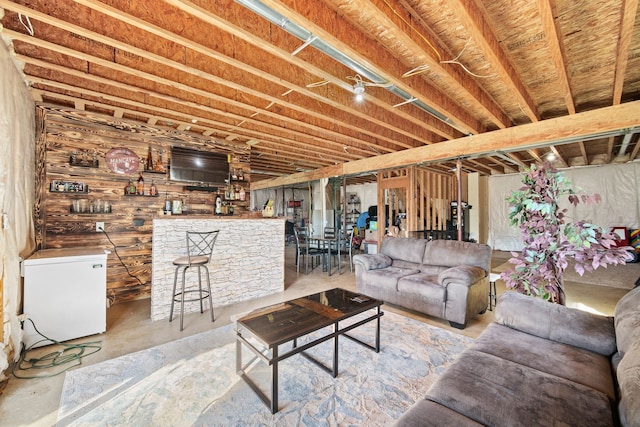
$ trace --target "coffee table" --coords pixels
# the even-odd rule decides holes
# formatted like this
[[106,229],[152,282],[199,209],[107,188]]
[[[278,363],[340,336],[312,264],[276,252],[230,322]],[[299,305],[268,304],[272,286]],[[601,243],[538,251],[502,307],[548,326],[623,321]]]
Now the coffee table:
[[[377,352],[380,352],[380,318],[385,314],[381,310],[382,301],[343,289],[334,289],[295,299],[254,311],[236,321],[236,371],[242,377],[273,413],[278,411],[278,363],[296,354],[300,354],[331,374],[335,378],[338,373],[338,340],[341,335]],[[270,367],[271,387],[269,398],[248,375],[246,369],[258,358]],[[304,351],[328,340],[333,340],[333,359],[330,368]],[[370,344],[348,334],[349,331],[375,320],[376,322],[375,344]],[[298,338],[328,328],[321,336],[298,346]],[[256,356],[243,366],[242,361],[242,346],[252,351]],[[354,322],[343,321],[370,310],[375,310],[372,314]],[[292,344],[280,352],[280,346],[288,343]]]

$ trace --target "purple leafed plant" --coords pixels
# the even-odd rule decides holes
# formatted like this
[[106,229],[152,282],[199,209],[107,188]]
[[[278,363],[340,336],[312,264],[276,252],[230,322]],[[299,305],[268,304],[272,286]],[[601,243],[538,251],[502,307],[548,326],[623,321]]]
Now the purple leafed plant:
[[565,295],[563,287],[563,274],[572,259],[577,273],[582,276],[584,272],[614,264],[623,264],[632,257],[629,253],[630,247],[616,247],[616,235],[594,224],[583,221],[572,223],[565,221],[566,209],[561,209],[558,204],[560,198],[566,196],[569,202],[575,206],[581,202],[591,204],[600,202],[600,195],[579,195],[573,190],[563,174],[547,163],[532,165],[522,179],[524,186],[507,198],[510,205],[509,217],[511,224],[518,226],[521,230],[524,246],[521,252],[512,252],[513,257],[508,261],[514,266],[500,275],[506,286],[524,294],[542,298],[551,302],[565,305]]

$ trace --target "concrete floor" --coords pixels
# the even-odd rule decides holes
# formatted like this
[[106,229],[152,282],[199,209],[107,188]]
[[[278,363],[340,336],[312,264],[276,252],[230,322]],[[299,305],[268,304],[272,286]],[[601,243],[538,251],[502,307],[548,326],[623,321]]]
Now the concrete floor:
[[[316,269],[308,275],[296,273],[294,264],[295,248],[288,246],[286,252],[285,291],[255,300],[217,308],[215,312],[216,320],[211,323],[206,312],[186,315],[184,331],[179,332],[179,321],[150,321],[150,303],[149,299],[117,304],[107,310],[107,332],[99,336],[76,340],[76,342],[101,340],[102,350],[82,359],[82,367],[151,347],[190,335],[229,324],[232,316],[264,306],[336,287],[355,290],[355,275],[349,271],[348,261],[344,261],[342,274],[335,274],[330,277]],[[46,426],[55,425],[64,376],[62,374],[49,378],[25,379],[11,378],[0,399],[0,426]],[[568,305],[612,316],[616,302],[629,290],[600,286],[592,286],[569,282],[566,285]],[[391,306],[385,305],[384,310],[403,314],[430,324],[472,337],[477,337],[494,318],[494,312],[489,311],[477,317],[462,331],[450,327],[448,322]],[[494,252],[492,259],[492,269],[502,264],[510,257],[508,253]],[[502,281],[497,282],[498,296],[505,290]],[[52,345],[41,349],[41,353],[50,352]]]

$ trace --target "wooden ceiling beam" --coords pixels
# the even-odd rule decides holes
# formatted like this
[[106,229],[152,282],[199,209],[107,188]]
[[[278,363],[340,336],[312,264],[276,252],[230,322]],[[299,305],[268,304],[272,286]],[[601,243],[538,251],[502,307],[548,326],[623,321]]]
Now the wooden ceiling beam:
[[[214,85],[225,85],[239,91],[245,91],[258,98],[264,98],[266,102],[277,103],[300,113],[315,117],[328,123],[339,123],[345,130],[353,127],[352,123],[333,117],[324,116],[309,109],[287,102],[281,98],[274,97],[270,98],[261,92],[228,81],[205,72],[148,52],[130,45],[49,16],[40,12],[10,2],[7,7],[17,13],[22,13],[66,31],[82,35],[92,40],[158,63],[158,66],[168,66],[180,72],[186,72],[200,78],[208,80]],[[300,123],[289,118],[252,105],[247,105],[235,100],[223,97],[174,82],[109,61],[89,55],[88,53],[76,51],[31,37],[15,31],[3,30],[13,38],[94,63],[152,81],[163,82],[169,87],[176,87],[183,91],[194,93],[214,99],[220,102],[230,103],[247,110],[248,114],[258,111],[279,120],[287,120],[293,123]],[[359,132],[363,134],[369,134],[374,140],[385,141],[390,144],[396,144],[403,148],[412,147],[399,141],[385,138],[382,133],[360,128]],[[386,121],[378,121],[377,125],[389,129],[396,129]],[[389,152],[395,150],[374,143],[379,149]],[[408,137],[415,138],[414,134],[399,130]],[[323,128],[319,132],[330,133],[330,129]],[[342,136],[341,132],[335,132],[335,136]],[[0,4],[4,5],[5,0],[0,0]],[[422,141],[422,143],[428,143],[433,141]]]
[[[216,128],[218,132],[232,134],[237,130],[234,126],[227,123],[212,120],[199,114],[203,114],[199,110],[229,118],[237,122],[244,120],[243,116],[236,115],[189,101],[178,99],[152,91],[144,91],[150,96],[182,106],[190,106],[194,111],[189,118],[181,112],[153,107],[148,98],[145,103],[120,98],[104,93],[83,89],[84,92],[93,96],[120,103],[127,103],[138,108],[142,111],[154,111],[165,115],[169,114],[182,116],[186,123],[195,117],[201,123],[207,123]],[[134,92],[139,92],[140,88],[126,84],[85,73],[18,54],[16,57],[23,62],[74,76],[78,78]],[[367,157],[371,155],[370,149],[361,149],[354,144],[370,146],[368,141],[357,141],[341,134],[333,134],[339,141],[332,141],[325,138],[315,138],[328,150],[332,146],[340,151],[345,146],[349,146],[348,157],[357,158]],[[273,139],[273,135],[277,135],[281,128],[262,121],[251,119],[245,119],[259,127],[265,127],[269,129],[269,133],[256,134],[247,129],[242,129],[244,138],[258,138]],[[42,79],[36,76],[29,76],[32,81],[59,87],[69,91],[77,90],[72,86],[50,80]],[[289,128],[287,133],[299,136],[309,144],[313,145],[313,138],[307,134]],[[322,134],[324,130],[317,128],[318,134]],[[324,132],[327,137],[332,134],[329,132]],[[5,31],[12,33],[10,29]],[[68,53],[66,50],[61,53]],[[288,142],[295,142],[293,139]]]
[[563,95],[567,108],[568,114],[575,114],[576,110],[569,82],[562,48],[556,24],[552,2],[555,3],[555,0],[537,0],[538,10],[540,14],[543,27],[554,64],[557,76],[557,82],[560,88],[559,92]]
[[610,163],[613,159],[613,150],[615,142],[615,137],[609,137],[607,143],[607,163]]
[[585,138],[606,132],[617,132],[632,128],[640,128],[640,101],[633,101],[624,104],[583,112],[542,121],[494,131],[431,145],[345,163],[339,167],[317,170],[312,175],[301,173],[262,182],[251,186],[252,190],[328,177],[357,174],[362,172],[404,167],[423,161],[444,161],[458,158],[481,157],[497,151],[514,151],[531,149],[538,146],[551,145],[567,138]]
[[[376,69],[377,73],[388,82],[426,103],[451,120],[447,123],[465,133],[478,133],[484,131],[483,126],[476,120],[457,106],[447,101],[440,91],[432,87],[430,92],[426,86],[421,91],[417,91],[414,87],[397,77],[403,72],[393,75],[386,70],[393,67],[406,70],[407,66],[388,54],[380,48],[378,44],[371,44],[370,39],[366,38],[366,45],[351,47],[358,42],[353,37],[353,33],[341,32],[341,34],[352,35],[341,38],[337,35],[331,33],[319,25],[314,18],[320,14],[327,16],[329,12],[320,12],[320,8],[325,7],[324,2],[316,2],[313,8],[307,7],[305,3],[298,2],[294,0],[262,0],[263,3],[292,21],[297,23],[335,48],[345,55],[356,61],[372,68],[376,68],[375,64],[384,64],[385,70]],[[334,14],[334,20],[342,21],[346,15],[347,9],[354,10],[361,14],[368,13],[371,8],[370,1],[350,0],[348,4],[337,4],[333,1],[333,8],[340,8],[341,14]],[[446,72],[440,76],[458,89],[461,96],[468,93],[468,89]],[[421,55],[428,65],[441,69],[441,65],[429,55]],[[393,28],[397,30],[396,24],[385,16],[383,21],[389,30]],[[383,18],[380,13],[370,16],[370,24],[376,18]],[[182,0],[171,0],[171,2],[190,3]],[[343,27],[351,24],[344,22]],[[333,26],[337,26],[334,21]]]
[[[440,56],[438,49],[445,53],[450,54],[447,46],[430,28],[417,10],[405,0],[398,0],[398,4],[404,8],[410,17],[421,25],[421,32],[419,37],[425,40],[430,45],[425,52],[426,43],[419,43],[409,29],[416,33],[418,29],[412,29],[406,18],[400,17],[406,22],[399,22],[398,17],[402,11],[402,8],[390,9],[394,6],[389,1],[377,2],[377,8],[372,7],[353,5],[353,1],[333,0],[334,7],[344,13],[347,3],[354,16],[361,14],[366,11],[373,16],[385,15],[385,19],[378,24],[384,33],[385,38],[375,37],[379,43],[384,43],[387,49],[394,53],[398,51],[403,51],[402,57],[408,69],[427,64],[431,70],[437,74],[437,78],[442,79],[454,89],[452,89],[462,101],[469,103],[475,112],[485,117],[498,128],[510,126],[511,120],[484,91],[478,84],[466,75],[453,72],[442,62],[442,58],[432,58],[431,47]],[[367,25],[367,30],[371,31],[372,26],[367,24],[373,20],[368,16],[361,18]],[[395,35],[389,35],[393,25]],[[400,43],[401,49],[397,48]]]
[[[328,73],[325,69],[315,66],[311,63],[303,60],[280,48],[222,19],[212,12],[188,1],[178,0],[164,0],[165,2],[210,24],[260,49],[268,52],[272,55],[293,65],[304,69],[317,76],[319,80],[325,80],[347,91],[352,91],[352,85]],[[448,140],[456,137],[453,129],[441,121],[425,113],[419,117],[407,113],[400,109],[394,109],[392,105],[383,102],[372,96],[368,96],[367,101],[387,110],[388,113],[395,115],[414,124],[425,128],[429,131]],[[314,92],[299,86],[289,88],[319,99],[324,102],[332,102],[329,98],[318,97]],[[387,125],[393,125],[388,120]],[[247,71],[252,71],[250,66]],[[87,3],[95,3],[93,0]]]
[[630,46],[635,24],[635,20],[638,12],[638,0],[622,0],[622,11],[620,31],[618,42],[615,66],[615,74],[613,86],[613,106],[621,102],[625,76],[628,60]]
[[584,164],[584,165],[588,165],[589,163],[588,155],[587,155],[585,143],[583,141],[579,141],[578,144]]
[[502,174],[504,171],[494,167],[488,165],[484,163],[479,159],[468,159],[467,161],[471,163],[480,169],[478,171],[484,175],[491,175],[495,172],[497,174]]
[[635,160],[638,155],[638,153],[640,149],[640,134],[636,134],[635,137],[635,144],[630,154],[630,161],[631,161]]
[[[323,154],[316,151],[310,152],[302,147],[297,150],[293,149],[290,144],[282,144],[282,151],[286,151],[288,159],[295,159],[302,162],[308,162],[318,156],[322,156]],[[335,152],[330,151],[323,153],[328,157],[324,159],[319,158],[313,167],[325,167],[329,165],[346,161],[344,158],[339,158],[335,157]],[[46,92],[37,89],[33,89],[38,93],[45,94],[74,102],[77,98],[68,95]],[[112,105],[84,100],[85,105],[89,104],[104,109],[110,109],[114,111],[114,117],[115,115],[115,110]],[[171,120],[180,128],[185,129],[191,124],[187,121],[181,121],[171,118]],[[131,114],[141,114],[137,111],[122,109],[122,111]],[[288,173],[293,173],[298,172],[292,168]]]
[[484,16],[483,12],[474,1],[462,0],[451,0],[446,3],[461,21],[471,37],[484,53],[486,57],[496,71],[499,79],[508,87],[523,110],[532,122],[540,120],[540,116],[536,106],[509,60],[502,49],[498,40]]
[[[307,135],[300,133],[301,141],[284,137],[275,139],[272,135],[280,129],[274,126],[271,133],[260,133],[243,128],[243,138],[248,139],[260,138],[268,144],[280,145],[284,150],[296,147],[307,152],[310,157],[309,148],[313,147],[315,155],[322,154],[344,161],[371,156],[368,151],[363,151],[364,155],[355,155],[346,151],[341,157],[336,157],[337,150],[331,148],[332,144],[320,142],[320,145],[315,145]],[[141,103],[85,89],[82,93],[86,96],[91,96],[104,101],[111,101],[117,105],[128,104],[141,109],[139,110],[126,109],[127,113],[134,114],[166,116],[162,120],[175,122],[180,126],[190,126],[193,117],[197,117],[200,126],[211,125],[212,120],[203,116],[197,116],[153,106],[148,103]],[[113,105],[58,93],[42,90],[45,93],[72,101],[76,103],[81,102],[84,106],[88,103],[113,110],[117,108]],[[33,76],[29,76],[32,82],[58,88],[69,92],[78,90],[75,87],[61,83],[40,78]],[[222,123],[214,122],[217,126],[229,126]],[[296,136],[296,131],[290,130],[290,134]],[[207,110],[210,108],[202,106],[201,109]],[[27,63],[29,58],[23,58]],[[219,133],[226,133],[223,131],[215,131]],[[230,130],[225,132],[231,134]],[[341,146],[336,143],[336,147]]]

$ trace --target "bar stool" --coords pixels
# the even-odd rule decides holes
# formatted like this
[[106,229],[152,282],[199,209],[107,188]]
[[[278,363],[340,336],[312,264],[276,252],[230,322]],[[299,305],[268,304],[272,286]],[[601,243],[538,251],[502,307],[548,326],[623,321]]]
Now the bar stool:
[[497,304],[497,303],[496,281],[500,279],[500,274],[492,273],[490,273],[489,278],[489,304],[490,302],[489,309],[491,311],[493,311],[493,306],[494,308]]
[[[187,255],[174,260],[172,264],[176,266],[175,270],[170,315],[169,321],[172,322],[175,302],[180,302],[180,330],[183,331],[184,302],[200,301],[200,312],[204,313],[203,300],[209,298],[211,317],[212,323],[214,320],[213,306],[211,298],[211,289],[209,271],[206,265],[210,262],[212,251],[220,230],[215,231],[203,232],[186,231],[187,251]],[[185,288],[185,279],[186,271],[191,267],[196,267],[198,271],[198,287]],[[207,281],[207,290],[202,290],[201,269],[205,269]],[[182,285],[180,291],[176,293],[178,274],[182,268]],[[185,294],[191,294],[195,293],[199,294],[189,299],[185,299]]]

